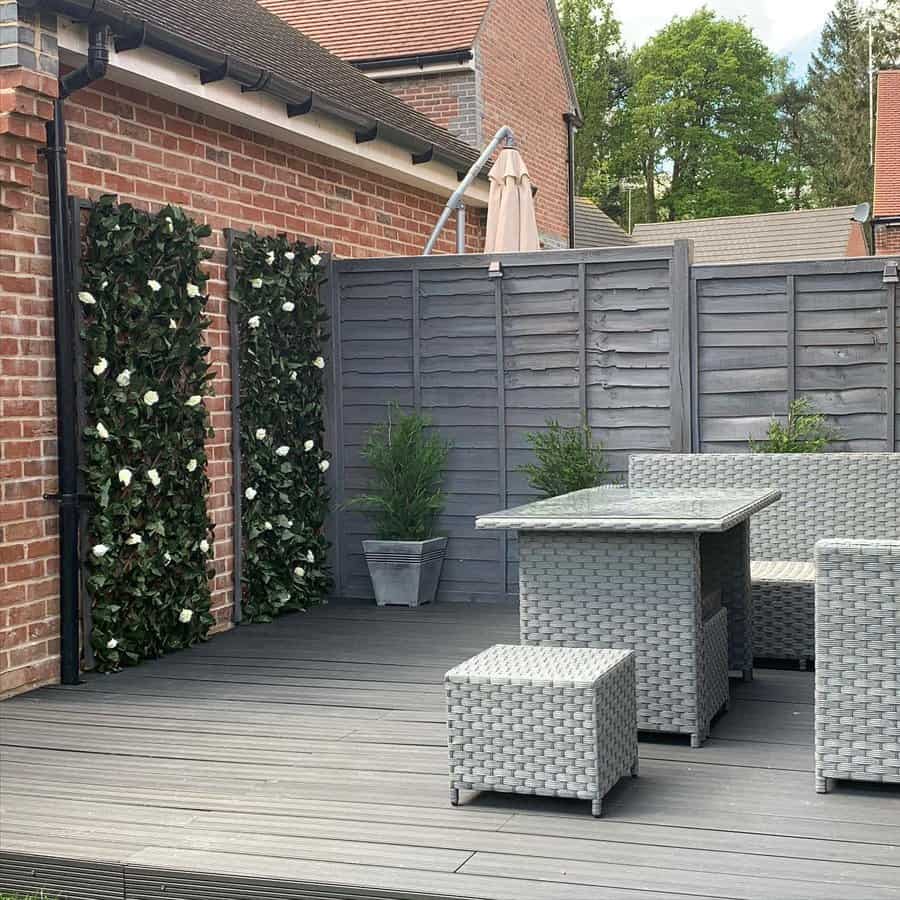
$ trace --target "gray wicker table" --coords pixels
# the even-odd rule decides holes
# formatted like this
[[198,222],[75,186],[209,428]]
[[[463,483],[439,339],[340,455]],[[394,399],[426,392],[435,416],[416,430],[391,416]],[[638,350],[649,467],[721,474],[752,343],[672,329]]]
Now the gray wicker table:
[[523,644],[631,649],[636,653],[639,728],[643,730],[689,734],[692,746],[699,746],[707,735],[712,717],[727,704],[729,658],[736,660],[746,679],[752,676],[752,624],[749,567],[748,520],[753,513],[780,499],[778,490],[639,490],[601,486],[477,518],[476,527],[518,530],[521,640]]
[[592,800],[592,815],[601,816],[602,797],[626,774],[638,774],[638,754],[634,654],[629,651],[508,645],[495,645],[447,672],[444,679],[447,694],[451,804],[457,805],[460,789],[497,791]]

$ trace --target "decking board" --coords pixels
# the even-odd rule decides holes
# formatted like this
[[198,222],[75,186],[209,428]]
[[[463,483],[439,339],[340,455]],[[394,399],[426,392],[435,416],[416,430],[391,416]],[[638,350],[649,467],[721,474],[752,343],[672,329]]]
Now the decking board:
[[[124,883],[142,884],[147,866],[168,870],[172,891],[185,877],[201,896],[343,896],[320,885],[351,885],[380,898],[393,890],[492,900],[637,900],[691,898],[862,900],[900,897],[900,790],[840,784],[832,795],[815,795],[812,772],[812,674],[760,669],[753,684],[733,683],[731,711],[717,722],[705,747],[693,751],[678,738],[641,741],[641,779],[622,781],[606,800],[604,820],[592,820],[587,803],[493,794],[464,794],[461,808],[448,807],[442,674],[449,666],[495,642],[516,641],[517,615],[513,606],[444,603],[418,610],[386,609],[340,603],[263,626],[243,627],[192,650],[113,676],[91,676],[78,688],[48,688],[0,704],[0,889],[16,852],[121,864]],[[260,879],[277,884],[267,895]]]

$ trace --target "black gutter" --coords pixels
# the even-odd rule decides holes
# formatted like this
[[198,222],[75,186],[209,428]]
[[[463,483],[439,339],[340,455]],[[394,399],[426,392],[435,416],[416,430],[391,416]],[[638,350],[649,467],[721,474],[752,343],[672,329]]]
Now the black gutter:
[[455,63],[462,64],[471,60],[473,56],[471,49],[456,50],[404,56],[372,58],[352,61],[353,66],[362,71],[375,70],[384,68],[409,67],[425,68],[426,66],[447,63]]
[[66,97],[105,75],[109,58],[107,28],[93,24],[90,29],[88,59],[84,66],[59,78],[59,97],[54,102],[54,117],[46,126],[47,139],[43,154],[47,159],[52,278],[54,299],[55,361],[57,405],[58,494],[46,496],[59,502],[60,590],[60,676],[62,684],[78,684],[80,680],[79,561],[78,427],[74,349],[75,325],[72,284],[75,248],[69,246],[69,232],[67,218],[67,148],[64,103]]
[[[301,107],[309,102],[311,90],[276,73],[220,52],[213,51],[184,36],[132,15],[112,0],[26,0],[34,7],[53,11],[75,20],[109,27],[117,35],[117,45],[132,48],[142,44],[179,59],[203,71],[215,71],[228,64],[227,76],[244,86],[254,86],[266,78],[266,92],[282,100],[291,108]],[[458,155],[427,140],[376,118],[363,111],[350,109],[326,99],[315,93],[315,109],[359,129],[369,130],[377,124],[380,137],[408,150],[414,155],[432,154],[432,158],[466,171],[476,157]]]
[[568,228],[568,245],[571,250],[575,247],[575,129],[579,123],[577,117],[572,113],[566,113],[562,116],[566,124],[567,134],[567,182],[568,194],[567,198]]

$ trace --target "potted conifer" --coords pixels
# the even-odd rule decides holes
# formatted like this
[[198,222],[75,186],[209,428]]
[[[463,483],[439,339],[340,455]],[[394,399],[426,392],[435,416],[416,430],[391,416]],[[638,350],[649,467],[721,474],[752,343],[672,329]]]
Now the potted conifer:
[[415,607],[433,601],[436,594],[448,538],[434,536],[435,521],[443,510],[445,501],[441,482],[450,445],[438,435],[429,432],[430,420],[419,413],[404,414],[396,407],[390,407],[387,422],[377,425],[371,430],[362,454],[372,470],[369,492],[354,501],[368,512],[375,524],[375,539],[362,542],[377,604]]

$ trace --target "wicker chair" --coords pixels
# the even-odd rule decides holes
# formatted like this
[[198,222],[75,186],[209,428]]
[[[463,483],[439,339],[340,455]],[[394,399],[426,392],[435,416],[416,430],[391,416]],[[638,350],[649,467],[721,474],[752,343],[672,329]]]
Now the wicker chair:
[[[815,568],[813,550],[816,541],[829,538],[863,539],[900,539],[900,453],[835,453],[821,454],[638,454],[630,458],[629,483],[635,487],[773,487],[782,490],[782,499],[752,518],[750,531],[753,649],[755,658],[791,659],[803,662],[815,656],[814,613]],[[731,668],[740,668],[735,659]]]
[[816,576],[815,627],[816,667],[815,722],[815,782],[817,792],[827,792],[831,778],[900,784],[900,541],[823,540],[815,545]]

